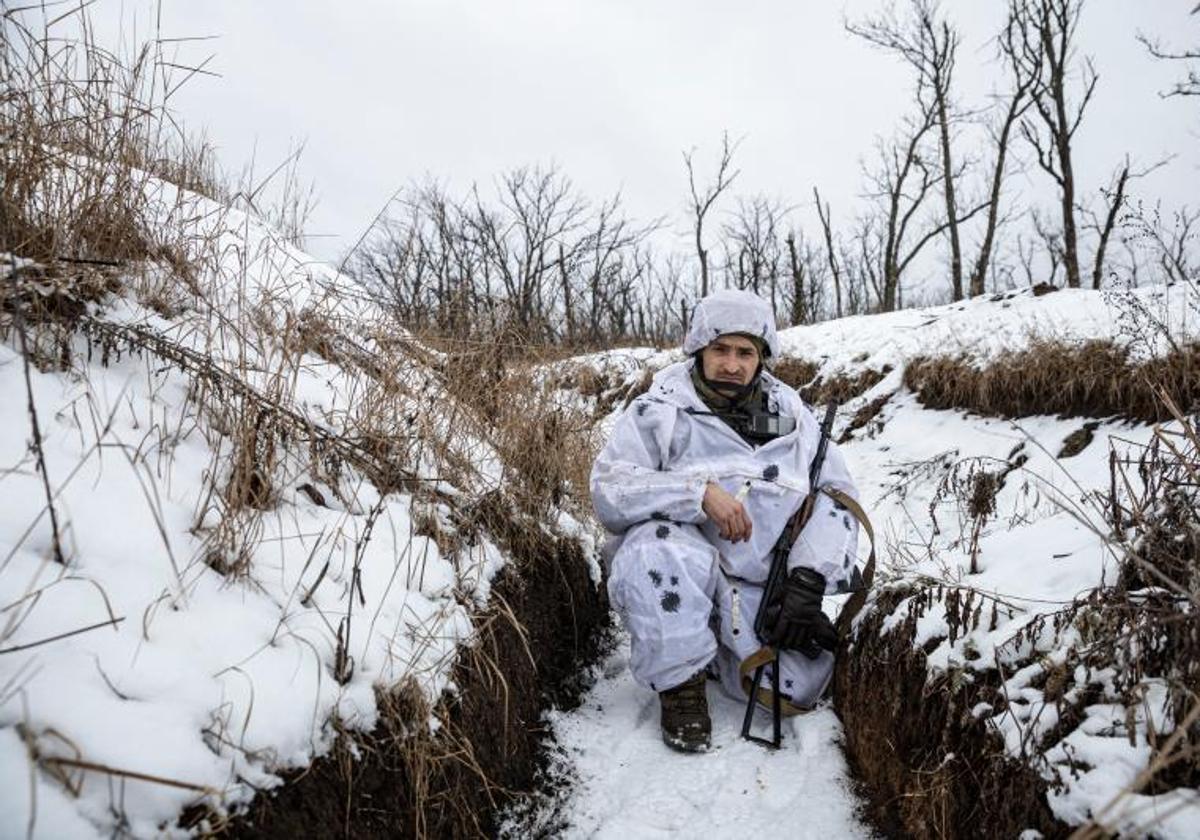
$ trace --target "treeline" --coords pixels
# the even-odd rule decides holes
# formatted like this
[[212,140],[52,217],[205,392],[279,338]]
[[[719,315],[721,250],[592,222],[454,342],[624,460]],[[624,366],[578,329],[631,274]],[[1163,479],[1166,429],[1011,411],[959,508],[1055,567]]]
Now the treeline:
[[[459,336],[508,334],[533,342],[592,346],[620,339],[667,343],[681,335],[693,302],[715,287],[751,288],[770,301],[782,326],[974,295],[991,290],[1038,284],[1100,288],[1118,274],[1122,282],[1139,282],[1139,271],[1154,270],[1158,279],[1196,280],[1188,249],[1200,214],[1185,209],[1167,219],[1131,200],[1131,184],[1152,169],[1117,160],[1107,183],[1081,184],[1075,166],[1077,134],[1099,85],[1099,74],[1076,40],[1084,0],[1011,0],[1003,27],[993,40],[992,69],[1005,85],[986,105],[967,106],[956,91],[961,32],[937,0],[909,0],[876,16],[845,23],[850,34],[896,58],[912,77],[913,106],[891,134],[877,141],[873,158],[863,163],[863,200],[853,221],[839,226],[818,186],[811,191],[819,225],[807,231],[793,206],[778,197],[737,195],[736,144],[725,136],[715,162],[707,168],[690,153],[684,154],[691,253],[663,249],[653,235],[665,221],[639,223],[628,218],[618,197],[596,203],[577,191],[567,176],[553,168],[521,167],[500,177],[494,195],[475,189],[456,197],[434,182],[404,190],[345,262],[347,270],[388,302],[402,322],[416,329]],[[1052,212],[1016,207],[1005,190],[1013,174],[1029,169],[1048,181],[1057,197]],[[1149,53],[1164,60],[1194,61],[1196,50],[1176,50],[1142,38]],[[1187,64],[1187,76],[1168,95],[1195,95],[1195,65]],[[935,287],[915,274],[933,261],[945,266]]]

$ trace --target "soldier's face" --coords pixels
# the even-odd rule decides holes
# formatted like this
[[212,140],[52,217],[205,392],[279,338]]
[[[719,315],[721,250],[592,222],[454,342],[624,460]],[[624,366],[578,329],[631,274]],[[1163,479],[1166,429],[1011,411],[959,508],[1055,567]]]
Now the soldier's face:
[[725,335],[717,338],[702,350],[701,357],[705,377],[711,382],[725,382],[738,385],[745,385],[750,382],[758,368],[760,360],[759,351],[754,341],[747,337],[736,335]]

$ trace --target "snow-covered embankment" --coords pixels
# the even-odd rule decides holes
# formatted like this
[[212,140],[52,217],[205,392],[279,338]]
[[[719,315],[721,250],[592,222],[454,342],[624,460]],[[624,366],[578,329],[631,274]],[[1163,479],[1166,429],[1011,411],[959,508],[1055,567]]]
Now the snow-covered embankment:
[[[151,207],[159,225],[181,231],[172,261],[136,260],[99,268],[5,257],[0,390],[0,670],[0,833],[40,837],[175,836],[213,828],[326,755],[327,812],[296,814],[311,831],[367,825],[379,833],[488,825],[490,809],[531,779],[539,706],[589,652],[605,616],[590,537],[568,511],[524,484],[496,421],[452,394],[449,357],[412,340],[345,278],[293,248],[254,218],[157,182]],[[379,782],[397,793],[389,802],[363,800],[340,760],[378,750],[384,758]],[[489,743],[460,779],[445,779],[458,747]],[[526,628],[530,616],[555,625],[557,649],[546,653],[546,631]],[[458,810],[434,807],[459,788],[473,792]],[[258,804],[246,831],[264,830],[271,808]],[[426,775],[398,775],[397,752]]]

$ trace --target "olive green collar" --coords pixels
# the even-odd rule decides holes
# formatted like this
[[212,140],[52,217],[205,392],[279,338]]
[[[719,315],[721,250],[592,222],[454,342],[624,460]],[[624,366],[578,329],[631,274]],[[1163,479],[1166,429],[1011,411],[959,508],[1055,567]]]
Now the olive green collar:
[[761,376],[756,377],[753,387],[750,391],[739,397],[730,397],[723,394],[711,386],[702,374],[701,362],[697,359],[693,364],[691,371],[691,380],[700,399],[711,411],[719,413],[747,413],[750,407],[761,402],[763,391]]

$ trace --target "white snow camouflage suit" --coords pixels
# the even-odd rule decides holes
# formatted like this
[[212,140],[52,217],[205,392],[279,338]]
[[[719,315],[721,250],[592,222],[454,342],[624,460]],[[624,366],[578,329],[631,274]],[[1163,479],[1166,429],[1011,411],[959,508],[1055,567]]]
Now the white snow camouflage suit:
[[[740,661],[760,648],[752,628],[774,543],[809,491],[809,468],[819,440],[819,423],[795,391],[764,370],[761,375],[770,410],[797,420],[793,432],[754,447],[718,417],[694,412],[709,412],[691,381],[691,358],[658,372],[648,392],[633,401],[620,418],[591,472],[591,492],[598,519],[617,537],[618,547],[609,549],[609,595],[631,637],[631,670],[636,682],[657,692],[676,686],[710,664],[716,665],[724,689],[734,697],[746,698],[738,672]],[[825,576],[828,595],[847,590],[855,569],[858,523],[848,512],[822,494],[811,519],[791,550],[788,567],[806,566]],[[698,303],[683,350],[694,354],[719,334],[746,333],[763,337],[769,351],[768,365],[778,357],[778,342],[766,302],[747,292],[726,291],[712,295]],[[785,698],[801,708],[814,703],[832,675],[833,654],[824,651],[814,660],[792,651],[780,654],[780,687]],[[753,524],[750,540],[735,543],[722,539],[701,508],[706,484],[711,480],[731,494],[749,489],[742,502]],[[829,443],[820,483],[857,499],[857,492],[837,446]]]

